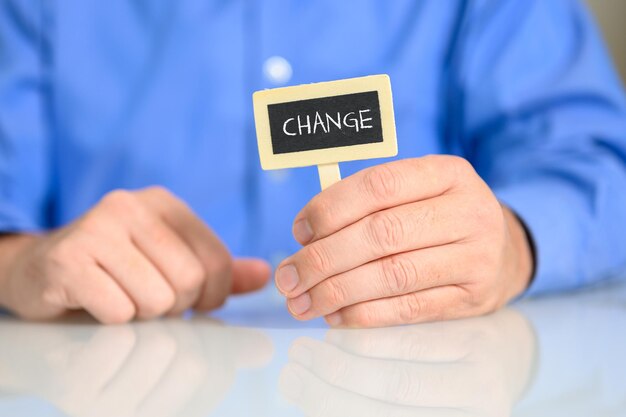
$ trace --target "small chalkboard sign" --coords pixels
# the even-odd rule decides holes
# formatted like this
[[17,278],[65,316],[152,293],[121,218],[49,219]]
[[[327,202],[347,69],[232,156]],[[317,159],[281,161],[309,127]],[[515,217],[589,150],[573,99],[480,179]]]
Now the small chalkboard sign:
[[277,169],[303,166],[318,165],[322,189],[341,179],[337,162],[353,160],[395,156],[397,152],[397,144],[390,81],[386,74],[365,77],[288,87],[255,92],[253,96],[254,111],[261,165],[263,169]]

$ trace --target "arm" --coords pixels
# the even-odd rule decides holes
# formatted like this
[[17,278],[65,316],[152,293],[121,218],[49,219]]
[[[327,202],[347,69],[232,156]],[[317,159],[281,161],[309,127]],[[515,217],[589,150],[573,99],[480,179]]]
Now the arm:
[[46,11],[43,3],[0,0],[0,225],[0,232],[30,232],[44,229],[48,221],[52,170],[50,160],[49,97],[49,68],[51,49],[44,25]]
[[269,266],[261,260],[233,260],[225,247],[207,226],[181,201],[166,190],[156,187],[131,192],[122,190],[111,192],[81,218],[57,230],[50,231],[54,170],[50,163],[52,142],[49,99],[52,46],[46,36],[47,6],[52,3],[0,0],[0,235],[0,291],[0,306],[22,317],[32,319],[51,319],[72,310],[85,310],[101,321],[107,323],[125,322],[134,318],[151,318],[167,313],[179,313],[190,307],[207,310],[219,307],[230,293],[251,291],[263,285],[269,277]]
[[450,152],[465,157],[433,156],[394,162],[364,170],[337,183],[314,197],[296,217],[293,234],[305,247],[278,266],[275,280],[292,314],[301,320],[324,316],[330,324],[345,326],[379,326],[457,318],[490,313],[525,291],[533,268],[530,243],[518,216],[525,222],[536,243],[537,273],[530,292],[566,289],[601,279],[626,263],[626,252],[619,252],[626,230],[626,167],[625,107],[621,91],[603,53],[602,47],[584,10],[573,0],[466,1],[462,11],[460,29],[445,69],[449,75],[448,104],[442,126]]
[[447,125],[457,127],[449,131],[449,143],[468,158],[499,199],[521,217],[531,232],[537,251],[537,272],[529,294],[570,289],[614,276],[626,266],[626,251],[622,250],[626,232],[626,106],[621,88],[591,18],[578,1],[570,0],[541,1],[511,0],[472,3],[453,62],[454,67]]

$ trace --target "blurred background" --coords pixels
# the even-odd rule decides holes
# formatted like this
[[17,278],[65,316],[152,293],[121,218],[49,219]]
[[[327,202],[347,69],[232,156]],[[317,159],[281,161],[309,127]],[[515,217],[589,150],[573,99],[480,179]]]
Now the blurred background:
[[594,12],[602,28],[606,40],[613,55],[615,63],[621,73],[622,81],[626,83],[626,35],[624,26],[626,19],[626,1],[622,0],[587,0]]

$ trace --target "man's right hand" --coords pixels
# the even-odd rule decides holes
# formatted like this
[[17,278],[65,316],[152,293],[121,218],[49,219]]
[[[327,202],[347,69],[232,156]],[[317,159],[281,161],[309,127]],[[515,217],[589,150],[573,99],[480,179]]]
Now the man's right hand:
[[84,309],[103,323],[122,323],[136,318],[147,319],[162,315],[179,313],[190,307],[201,310],[210,310],[221,306],[229,294],[251,291],[261,287],[269,280],[270,270],[268,263],[258,259],[232,259],[228,251],[215,235],[185,204],[163,188],[155,187],[137,191],[113,191],[107,195],[83,217],[65,227],[46,235],[10,235],[0,238],[0,305],[27,319],[47,319],[59,316],[70,310]]

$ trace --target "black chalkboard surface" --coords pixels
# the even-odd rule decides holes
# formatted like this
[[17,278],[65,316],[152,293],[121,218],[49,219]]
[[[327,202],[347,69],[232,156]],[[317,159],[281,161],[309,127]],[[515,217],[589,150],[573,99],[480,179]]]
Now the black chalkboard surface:
[[367,91],[356,93],[271,104],[267,106],[268,110],[272,150],[274,154],[279,154],[381,142],[383,138],[381,115],[378,91]]

